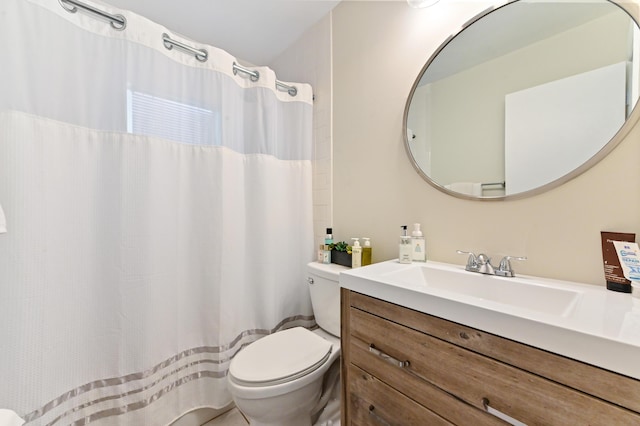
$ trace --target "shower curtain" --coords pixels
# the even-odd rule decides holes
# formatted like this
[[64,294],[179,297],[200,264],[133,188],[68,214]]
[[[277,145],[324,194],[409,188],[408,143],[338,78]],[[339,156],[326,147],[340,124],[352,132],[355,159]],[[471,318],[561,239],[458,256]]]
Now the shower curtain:
[[[193,42],[139,16],[95,1],[82,1],[111,15],[123,15],[126,26],[72,6],[63,0],[1,0],[0,5],[0,38],[4,41],[0,69],[0,203],[5,210],[8,232],[0,235],[0,407],[14,410],[31,425],[166,425],[188,411],[200,407],[222,408],[231,401],[224,378],[231,358],[243,345],[284,327],[315,325],[305,280],[305,264],[314,257],[311,190],[311,128],[312,94],[309,85],[278,82],[272,70],[260,66],[234,72],[235,58],[221,50]],[[207,51],[195,54],[188,47]]]

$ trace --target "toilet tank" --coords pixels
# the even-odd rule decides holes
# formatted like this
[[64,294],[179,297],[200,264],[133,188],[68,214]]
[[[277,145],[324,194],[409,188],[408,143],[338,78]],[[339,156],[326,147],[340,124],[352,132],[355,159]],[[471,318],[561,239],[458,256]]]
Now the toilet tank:
[[327,264],[316,262],[312,262],[307,265],[307,280],[309,287],[312,306],[316,322],[320,328],[337,337],[340,337],[340,300],[339,273],[350,268],[335,264]]

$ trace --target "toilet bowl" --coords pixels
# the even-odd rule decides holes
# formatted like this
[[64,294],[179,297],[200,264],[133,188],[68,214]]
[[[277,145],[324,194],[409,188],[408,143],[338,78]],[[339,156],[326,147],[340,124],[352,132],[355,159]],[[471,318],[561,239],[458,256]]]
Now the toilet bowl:
[[[340,353],[340,303],[338,277],[340,271],[347,268],[333,264],[322,264],[313,262],[307,265],[310,292],[315,318],[320,328],[312,331],[299,327],[284,330],[267,336],[245,347],[231,361],[227,378],[227,385],[236,405],[249,420],[252,426],[311,426],[313,416],[321,410],[320,401],[326,402],[326,398],[321,398],[325,376],[329,377],[328,371],[336,371]],[[332,374],[332,378],[339,379],[339,374]]]

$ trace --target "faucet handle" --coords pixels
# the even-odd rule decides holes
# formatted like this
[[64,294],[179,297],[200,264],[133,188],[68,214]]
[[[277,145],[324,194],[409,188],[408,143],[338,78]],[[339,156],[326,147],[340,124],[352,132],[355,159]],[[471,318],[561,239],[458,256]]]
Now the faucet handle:
[[457,254],[467,254],[468,258],[467,263],[465,268],[467,271],[476,272],[478,271],[478,263],[477,258],[473,252],[464,251],[460,250],[456,250]]
[[527,260],[527,257],[504,256],[500,262],[498,270],[496,270],[495,274],[500,276],[507,277],[514,277],[515,275],[514,271],[512,268],[510,259],[521,261]]

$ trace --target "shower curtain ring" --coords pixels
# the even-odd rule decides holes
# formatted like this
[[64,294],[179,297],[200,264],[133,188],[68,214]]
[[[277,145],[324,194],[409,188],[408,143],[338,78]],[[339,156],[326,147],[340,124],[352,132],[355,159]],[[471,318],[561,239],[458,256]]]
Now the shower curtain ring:
[[113,17],[118,19],[115,19],[110,21],[110,25],[116,30],[124,30],[126,27],[126,19],[123,15],[119,14],[115,14],[117,15],[113,15]]

